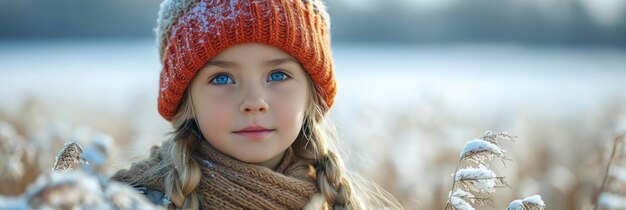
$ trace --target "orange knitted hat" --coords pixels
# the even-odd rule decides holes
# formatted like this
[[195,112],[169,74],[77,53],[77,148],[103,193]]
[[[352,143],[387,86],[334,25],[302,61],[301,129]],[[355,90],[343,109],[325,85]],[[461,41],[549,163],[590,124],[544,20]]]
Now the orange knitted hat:
[[181,101],[186,88],[199,69],[223,50],[234,45],[252,42],[266,44],[281,49],[295,58],[300,62],[315,84],[316,89],[325,101],[328,107],[332,106],[336,92],[336,85],[330,48],[330,19],[321,0],[165,0],[161,5],[156,30],[159,50],[163,67],[160,77],[160,85],[158,101],[158,111],[166,120],[171,121]]

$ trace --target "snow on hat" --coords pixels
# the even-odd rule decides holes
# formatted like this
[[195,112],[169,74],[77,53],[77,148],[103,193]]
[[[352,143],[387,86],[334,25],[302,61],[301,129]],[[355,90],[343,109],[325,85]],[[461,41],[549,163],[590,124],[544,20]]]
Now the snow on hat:
[[336,85],[330,48],[330,20],[322,0],[166,0],[161,3],[156,29],[157,45],[159,50],[162,67],[158,100],[158,111],[166,120],[171,121],[181,101],[187,86],[201,67],[223,50],[234,45],[252,42],[266,44],[281,49],[295,58],[300,62],[315,84],[317,92],[321,95],[329,108],[332,106],[336,92]]

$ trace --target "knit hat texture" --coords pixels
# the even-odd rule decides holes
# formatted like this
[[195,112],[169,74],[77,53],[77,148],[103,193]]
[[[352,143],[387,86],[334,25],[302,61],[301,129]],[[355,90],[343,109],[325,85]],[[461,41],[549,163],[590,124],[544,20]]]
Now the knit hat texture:
[[156,29],[157,43],[162,67],[158,100],[158,111],[166,120],[171,121],[182,99],[184,93],[190,82],[202,66],[228,47],[251,42],[265,44],[278,48],[289,54],[300,62],[316,86],[316,91],[322,96],[329,108],[333,105],[336,92],[336,84],[330,46],[330,20],[322,0],[166,0],[161,3]]

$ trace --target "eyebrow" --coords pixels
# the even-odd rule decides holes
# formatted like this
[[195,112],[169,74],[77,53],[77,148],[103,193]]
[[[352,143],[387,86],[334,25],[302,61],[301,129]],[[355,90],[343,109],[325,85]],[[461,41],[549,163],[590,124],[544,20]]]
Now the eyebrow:
[[225,61],[210,61],[206,63],[205,66],[216,66],[220,67],[225,68],[235,67],[238,66],[235,62]]
[[266,66],[275,66],[286,63],[291,62],[298,64],[300,63],[295,59],[290,57],[286,58],[282,58],[270,60],[266,62],[265,63]]
[[[269,60],[264,63],[265,66],[275,66],[280,65],[286,63],[292,62],[296,64],[300,64],[299,63],[296,59],[289,57],[287,58],[281,58]],[[211,61],[207,62],[205,66],[216,66],[224,68],[231,68],[239,66],[236,62],[226,61],[221,61],[217,60],[219,61]]]

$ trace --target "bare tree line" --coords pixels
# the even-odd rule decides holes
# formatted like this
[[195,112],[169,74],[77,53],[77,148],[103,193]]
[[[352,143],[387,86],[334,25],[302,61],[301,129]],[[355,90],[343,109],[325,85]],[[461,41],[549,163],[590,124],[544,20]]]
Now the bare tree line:
[[[597,23],[588,13],[581,1],[570,1],[564,6],[556,9],[569,11],[564,15],[560,15],[555,11],[554,15],[547,15],[537,7],[521,6],[511,1],[492,1],[488,0],[458,1],[453,5],[436,11],[432,11],[405,6],[405,0],[392,0],[379,3],[367,10],[360,10],[340,1],[326,1],[332,20],[332,33],[334,42],[377,42],[422,43],[475,42],[512,42],[528,44],[585,45],[599,45],[615,47],[626,47],[626,9],[622,9],[621,20],[608,27]],[[139,0],[127,1],[121,0],[101,1],[67,0],[49,1],[22,0],[18,1],[0,1],[0,39],[88,37],[150,37],[152,33],[160,0]]]

